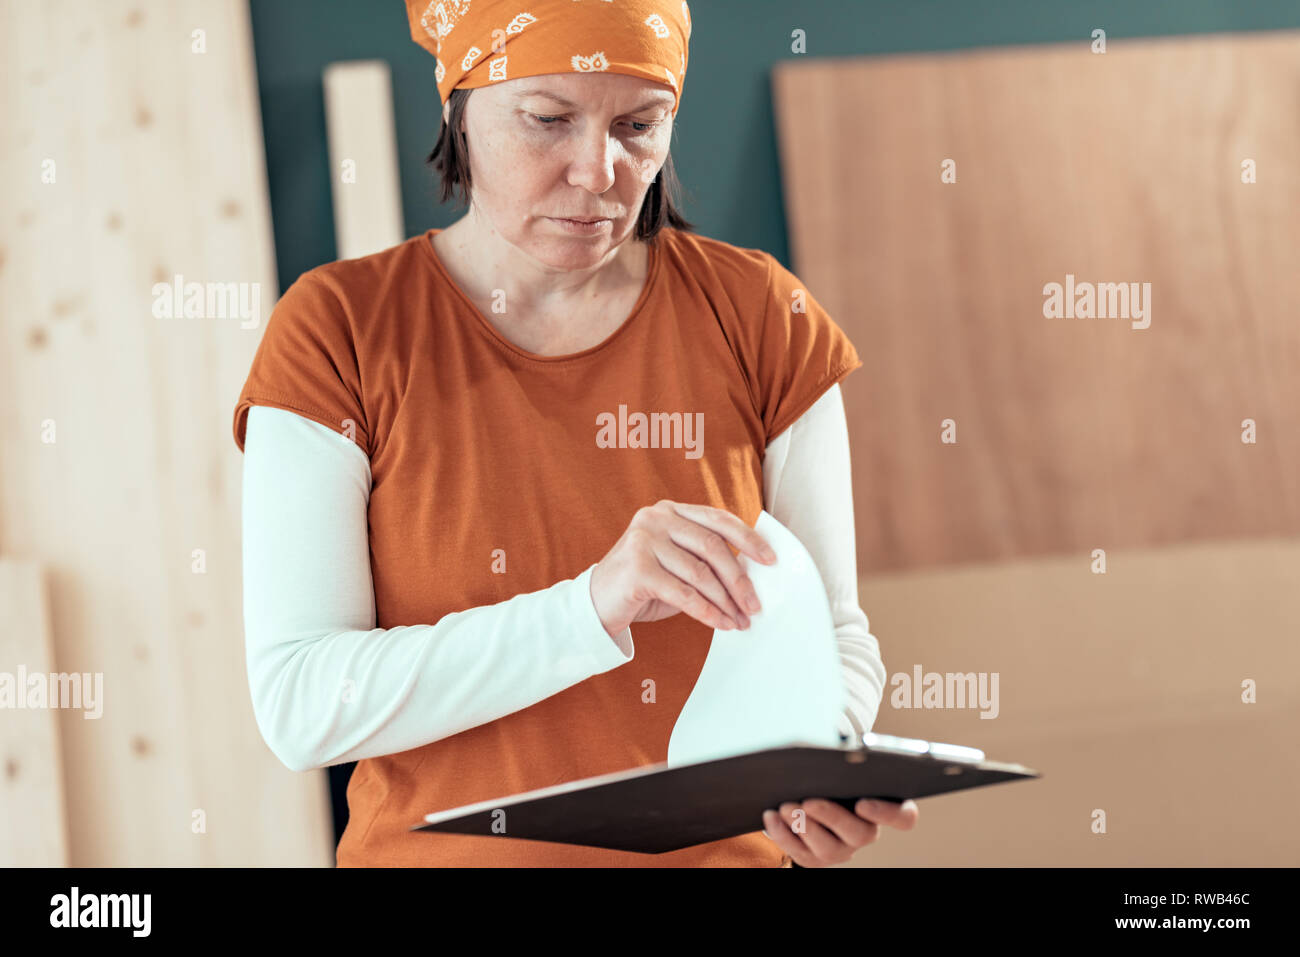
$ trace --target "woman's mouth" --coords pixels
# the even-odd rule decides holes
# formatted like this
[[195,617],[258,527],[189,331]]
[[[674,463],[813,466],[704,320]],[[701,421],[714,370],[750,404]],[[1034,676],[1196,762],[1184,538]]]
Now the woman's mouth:
[[580,234],[595,234],[603,231],[607,225],[611,224],[612,220],[607,218],[597,219],[572,219],[548,217],[552,221],[559,224],[561,228],[569,232]]

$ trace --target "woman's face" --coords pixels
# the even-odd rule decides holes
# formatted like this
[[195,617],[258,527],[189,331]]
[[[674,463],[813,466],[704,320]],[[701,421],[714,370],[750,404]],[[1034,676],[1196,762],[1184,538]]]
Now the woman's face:
[[[558,268],[572,269],[596,266],[616,247],[633,234],[644,196],[669,154],[674,95],[668,86],[623,74],[572,74],[524,77],[472,90],[462,117],[468,141],[473,205],[489,226],[511,244],[540,261]],[[602,218],[596,225],[579,227],[561,220]]]

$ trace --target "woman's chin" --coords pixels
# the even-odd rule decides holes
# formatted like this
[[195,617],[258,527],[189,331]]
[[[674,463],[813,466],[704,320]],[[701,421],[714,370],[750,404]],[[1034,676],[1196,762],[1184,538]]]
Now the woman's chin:
[[607,234],[602,237],[547,236],[533,244],[533,256],[547,264],[557,268],[579,269],[597,266],[608,257],[610,250],[618,243]]

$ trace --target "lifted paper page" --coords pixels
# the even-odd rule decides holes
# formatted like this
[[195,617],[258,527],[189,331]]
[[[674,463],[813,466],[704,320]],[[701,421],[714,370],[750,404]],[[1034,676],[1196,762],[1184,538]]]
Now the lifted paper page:
[[837,642],[826,590],[812,557],[796,536],[764,509],[754,526],[776,552],[777,562],[767,566],[739,553],[738,560],[752,581],[762,607],[747,630],[716,631],[699,678],[672,730],[666,763],[674,767],[794,743],[841,747],[838,725],[846,701]]

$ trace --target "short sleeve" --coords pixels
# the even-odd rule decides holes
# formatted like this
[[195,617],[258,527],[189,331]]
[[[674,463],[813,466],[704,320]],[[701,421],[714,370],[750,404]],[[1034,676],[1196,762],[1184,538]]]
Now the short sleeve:
[[271,313],[234,412],[233,430],[236,444],[243,452],[248,408],[255,404],[288,410],[309,418],[353,440],[369,456],[371,435],[367,425],[354,338],[346,310],[329,285],[309,272],[299,277],[280,298]]
[[768,444],[790,426],[830,388],[862,364],[853,344],[800,280],[768,253],[769,271],[757,352],[757,400]]

